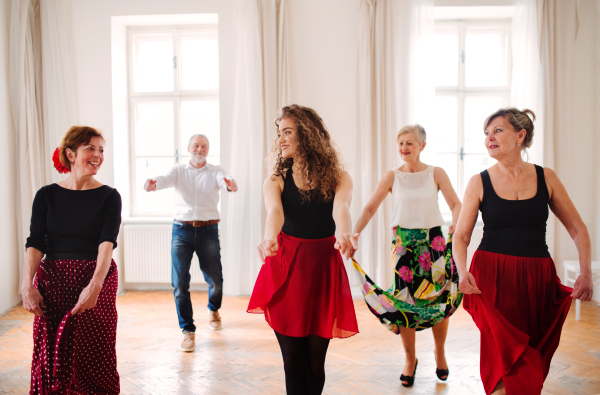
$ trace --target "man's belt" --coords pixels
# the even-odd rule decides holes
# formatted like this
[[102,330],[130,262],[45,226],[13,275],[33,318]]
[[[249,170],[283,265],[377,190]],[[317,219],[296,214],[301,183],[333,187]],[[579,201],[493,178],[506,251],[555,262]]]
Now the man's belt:
[[207,226],[217,224],[220,220],[197,221],[179,221],[178,219],[178,221],[188,225],[192,225],[194,227],[200,227]]

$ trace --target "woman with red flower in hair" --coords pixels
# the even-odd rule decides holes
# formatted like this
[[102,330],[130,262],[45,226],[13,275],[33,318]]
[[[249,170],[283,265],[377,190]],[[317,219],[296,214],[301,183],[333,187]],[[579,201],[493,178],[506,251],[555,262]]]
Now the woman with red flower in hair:
[[121,219],[121,196],[115,189],[102,184],[94,178],[103,163],[105,141],[100,132],[88,126],[73,126],[64,136],[53,157],[54,165],[60,173],[70,173],[68,178],[58,183],[44,186],[37,192],[33,202],[30,232],[27,242],[21,290],[24,308],[35,315],[33,335],[34,345],[30,394],[118,394],[120,390],[115,351],[117,319],[115,302],[118,282],[117,268],[111,254],[116,245]]
[[[458,292],[458,277],[451,253],[451,236],[461,208],[461,204],[445,171],[441,168],[425,164],[420,161],[420,154],[426,145],[426,132],[420,125],[407,125],[400,130],[397,136],[398,151],[404,163],[398,168],[385,173],[358,220],[354,232],[358,237],[387,195],[391,192],[393,201],[392,222],[393,231],[392,252],[392,261],[395,274],[395,281],[390,289],[384,290],[374,283],[355,260],[354,267],[367,304],[370,310],[387,329],[401,336],[406,355],[406,363],[400,378],[403,387],[413,386],[417,365],[415,342],[415,332],[432,328],[435,345],[434,353],[437,365],[436,374],[440,380],[447,380],[449,373],[444,350],[450,315],[454,313],[460,304],[463,296]],[[452,211],[453,220],[449,230],[450,236],[447,245],[441,227],[445,222],[438,207],[438,194],[440,190]]]

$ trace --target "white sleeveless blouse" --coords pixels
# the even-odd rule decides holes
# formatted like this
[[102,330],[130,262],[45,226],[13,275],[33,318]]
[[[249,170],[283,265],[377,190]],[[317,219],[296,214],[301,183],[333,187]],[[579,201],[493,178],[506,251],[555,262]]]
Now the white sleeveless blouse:
[[392,227],[399,226],[406,229],[429,229],[435,227],[444,225],[445,223],[440,211],[438,203],[438,191],[434,181],[434,166],[429,165],[426,170],[415,173],[411,173],[403,172],[398,169],[394,169],[395,174],[392,189],[393,208],[392,209]]

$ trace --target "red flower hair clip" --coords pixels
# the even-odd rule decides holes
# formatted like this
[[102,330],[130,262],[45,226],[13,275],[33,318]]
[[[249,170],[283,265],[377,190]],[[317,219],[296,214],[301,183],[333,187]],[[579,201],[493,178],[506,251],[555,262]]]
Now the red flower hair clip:
[[54,166],[57,170],[58,172],[62,174],[66,173],[70,173],[70,169],[66,167],[61,163],[60,158],[60,149],[61,148],[57,147],[53,154],[52,159]]

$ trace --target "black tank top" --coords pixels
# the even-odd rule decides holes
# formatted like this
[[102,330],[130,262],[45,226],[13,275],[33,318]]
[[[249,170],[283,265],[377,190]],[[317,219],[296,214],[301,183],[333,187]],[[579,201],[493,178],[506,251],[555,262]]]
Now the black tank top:
[[291,236],[307,239],[317,239],[326,238],[334,235],[336,229],[332,214],[333,210],[333,199],[328,202],[324,202],[320,196],[313,189],[310,201],[303,202],[300,192],[294,181],[291,167],[286,173],[284,180],[284,188],[281,195],[281,199],[284,213],[284,224],[282,228],[283,232]]
[[546,241],[546,225],[549,213],[548,204],[549,196],[542,167],[535,165],[537,177],[537,192],[533,198],[522,200],[508,200],[500,198],[494,190],[487,170],[480,173],[482,178],[484,192],[482,201],[479,206],[484,224],[483,237],[478,249],[486,251],[509,255],[527,257],[550,257]]

